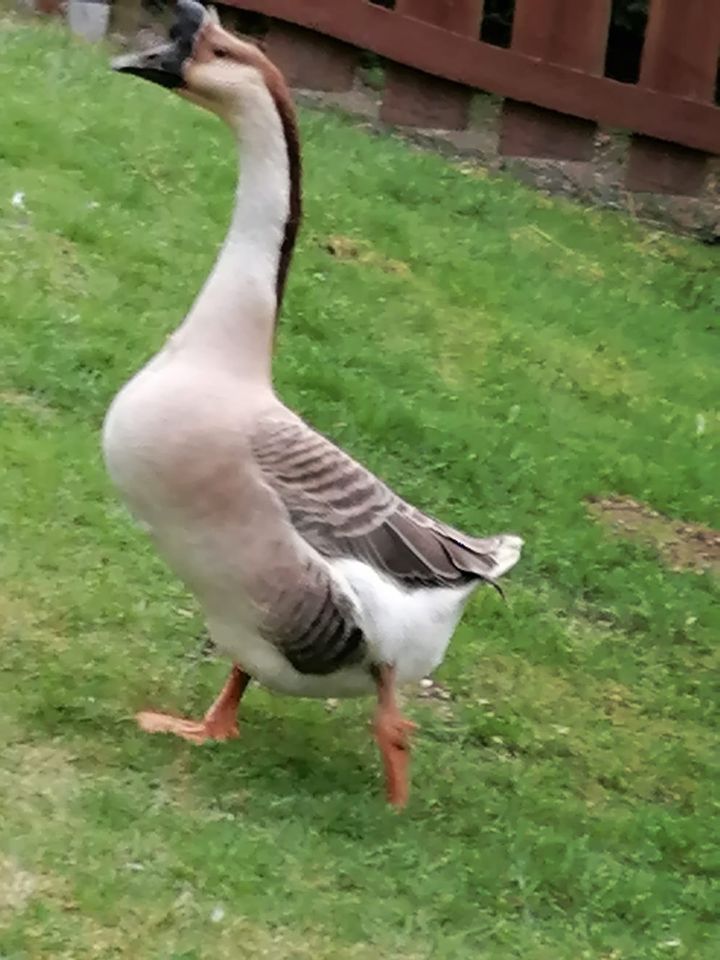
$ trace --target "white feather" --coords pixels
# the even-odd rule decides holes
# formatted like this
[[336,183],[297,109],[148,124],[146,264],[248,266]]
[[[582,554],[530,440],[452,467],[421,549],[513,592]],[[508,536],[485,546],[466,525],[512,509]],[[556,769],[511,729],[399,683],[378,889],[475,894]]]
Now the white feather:
[[[354,600],[373,661],[395,664],[398,683],[405,683],[419,679],[431,672],[441,663],[466,603],[478,583],[452,588],[433,588],[405,589],[362,561],[342,559],[331,562],[330,569]],[[251,629],[239,629],[241,619],[234,613],[209,622],[211,633],[219,649],[227,656],[240,663],[264,686],[273,691],[291,695],[323,698],[360,696],[373,692],[375,685],[366,663],[343,669],[326,676],[304,675],[295,670],[278,649]]]
[[468,598],[477,586],[477,582],[457,587],[436,587],[407,589],[362,561],[351,559],[333,561],[332,569],[348,583],[352,594],[356,597],[365,633],[373,658],[376,662],[395,664],[397,680],[401,683],[420,679],[432,671],[441,663]]
[[519,560],[524,542],[522,538],[515,535],[508,534],[498,537],[499,544],[494,551],[496,562],[492,572],[493,579],[498,579],[510,570]]

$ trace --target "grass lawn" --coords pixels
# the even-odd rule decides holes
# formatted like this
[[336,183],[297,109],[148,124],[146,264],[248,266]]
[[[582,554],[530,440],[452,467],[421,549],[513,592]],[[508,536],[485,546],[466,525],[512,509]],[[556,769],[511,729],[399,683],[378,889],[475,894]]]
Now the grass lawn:
[[400,818],[384,806],[367,700],[328,707],[252,691],[243,703],[243,739],[203,749],[136,731],[132,712],[147,705],[200,713],[216,693],[227,666],[202,656],[202,620],[196,607],[129,521],[106,478],[99,454],[99,429],[110,398],[181,320],[211,264],[228,216],[236,163],[228,136],[215,121],[159,89],[108,72],[105,51],[86,48],[58,30],[6,21],[0,30],[0,542],[0,956],[5,960],[223,960],[240,956],[273,960],[653,960],[717,960],[720,934],[718,701],[720,601],[717,573],[673,570],[649,541],[620,535],[588,513],[587,497],[630,496],[669,517],[720,528],[718,375],[720,291],[717,251],[644,230],[627,219],[569,205],[413,150],[395,138],[372,137],[338,116],[304,111],[307,216],[280,328],[276,374],[282,397],[419,505],[478,534],[510,529],[526,537],[526,553],[510,579],[507,605],[488,589],[474,599],[438,677],[453,699],[436,701],[408,692],[408,713],[418,722],[412,803]]

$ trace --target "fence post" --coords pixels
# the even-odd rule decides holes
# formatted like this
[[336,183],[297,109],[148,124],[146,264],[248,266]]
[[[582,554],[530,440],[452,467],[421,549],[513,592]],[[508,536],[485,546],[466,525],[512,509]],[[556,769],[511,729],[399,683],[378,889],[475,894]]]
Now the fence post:
[[35,0],[28,5],[37,13],[50,16],[54,15],[61,16],[63,12],[61,0]]
[[[380,118],[387,123],[437,129],[465,129],[468,124],[472,91],[464,86],[393,63],[388,64]],[[484,0],[397,0],[394,12],[428,22],[454,33],[479,38]]]
[[[516,0],[511,48],[521,53],[598,76],[603,74],[611,10],[611,0]],[[503,107],[500,136],[500,151],[503,155],[572,160],[591,160],[593,155],[595,123],[512,100],[506,100]]]
[[[715,0],[652,0],[642,57],[639,84],[652,89],[710,103],[713,101],[720,43],[720,4]],[[699,151],[646,137],[635,136],[631,145],[625,183],[632,191],[647,191],[694,195],[702,190],[707,167],[707,155]]]
[[278,20],[273,20],[265,40],[265,52],[283,73],[288,85],[313,90],[343,92],[352,88],[357,62],[358,51],[352,46],[296,25]]

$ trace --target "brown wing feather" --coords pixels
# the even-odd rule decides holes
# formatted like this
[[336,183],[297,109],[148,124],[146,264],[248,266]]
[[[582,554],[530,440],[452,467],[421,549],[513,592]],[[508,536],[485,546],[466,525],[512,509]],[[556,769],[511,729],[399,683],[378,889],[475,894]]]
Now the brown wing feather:
[[367,654],[366,641],[350,601],[335,584],[325,566],[310,559],[299,569],[295,570],[292,577],[285,578],[279,577],[273,585],[272,603],[268,607],[260,628],[263,635],[280,649],[295,669],[304,674],[325,675],[363,661]]
[[492,581],[496,563],[492,547],[499,544],[499,538],[478,539],[466,535],[425,515],[402,500],[380,480],[324,437],[289,412],[284,416],[269,417],[260,423],[252,440],[253,454],[267,482],[281,499],[295,528],[318,552],[327,557],[355,557],[409,586],[454,586],[476,579]]

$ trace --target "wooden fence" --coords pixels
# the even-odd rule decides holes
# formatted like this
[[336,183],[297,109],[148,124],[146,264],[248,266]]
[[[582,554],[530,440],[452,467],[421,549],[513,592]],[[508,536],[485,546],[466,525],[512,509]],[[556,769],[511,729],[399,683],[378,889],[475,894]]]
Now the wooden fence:
[[720,155],[720,108],[714,102],[720,50],[720,0],[651,0],[638,84],[621,83],[603,76],[612,0],[516,0],[511,45],[507,50],[479,40],[484,0],[396,0],[393,10],[367,0],[223,0],[224,4],[272,17],[266,49],[296,87],[337,91],[351,88],[360,49],[385,57],[387,65],[380,115],[388,123],[460,130],[467,125],[473,90],[488,91],[505,98],[501,115],[500,152],[507,156],[584,160],[592,159],[596,126],[626,130],[634,134],[628,156],[625,185],[632,190],[696,195],[703,186],[709,154]]

